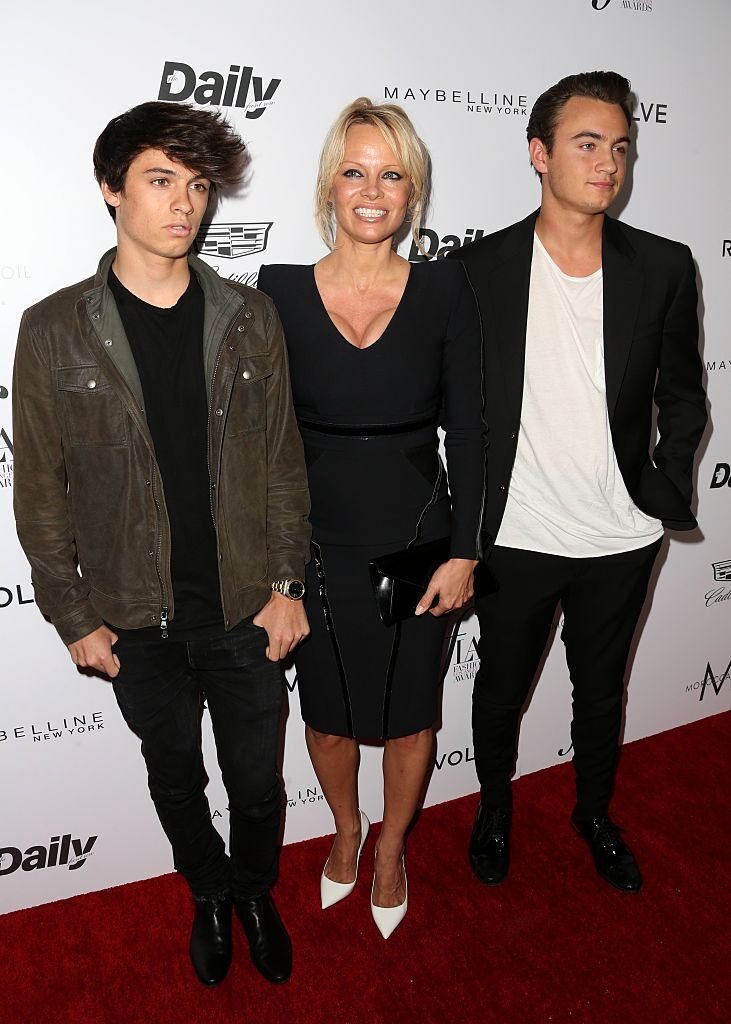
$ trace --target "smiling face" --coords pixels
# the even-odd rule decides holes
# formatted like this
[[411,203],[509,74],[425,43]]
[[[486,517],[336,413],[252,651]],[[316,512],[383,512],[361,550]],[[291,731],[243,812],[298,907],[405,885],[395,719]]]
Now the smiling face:
[[208,204],[211,185],[208,179],[166,155],[161,149],[147,149],[138,155],[129,166],[123,188],[117,193],[112,192],[103,181],[101,188],[105,201],[114,208],[119,248],[141,256],[148,255],[171,259],[179,259],[185,257],[195,238]]
[[404,221],[411,192],[411,180],[379,129],[368,124],[353,124],[346,133],[344,157],[332,183],[330,194],[336,225],[336,248],[347,238],[355,242],[369,244],[380,243],[391,239]]
[[630,141],[627,120],[620,106],[583,96],[573,96],[562,108],[557,119],[553,148],[549,155],[542,140],[531,139],[530,154],[534,167],[542,174],[543,203],[569,211],[591,215],[604,212],[620,192],[625,177],[627,153]]

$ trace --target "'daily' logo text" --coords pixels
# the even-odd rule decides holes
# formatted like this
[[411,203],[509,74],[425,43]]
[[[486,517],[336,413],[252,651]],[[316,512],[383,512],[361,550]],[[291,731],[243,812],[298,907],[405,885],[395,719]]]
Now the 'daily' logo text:
[[408,257],[409,261],[419,262],[435,258],[439,259],[443,258],[450,252],[460,247],[483,237],[485,231],[475,228],[467,228],[462,237],[456,234],[449,233],[441,236],[434,230],[422,227],[419,231],[419,238],[425,253],[421,253],[413,239]]
[[0,848],[0,876],[8,875],[18,870],[29,871],[66,866],[70,870],[76,870],[82,867],[91,853],[98,836],[90,836],[85,843],[69,834],[61,836],[52,836],[47,847],[43,845],[30,846],[23,851],[19,847],[9,846]]
[[191,65],[177,61],[165,61],[158,96],[160,100],[180,102],[191,100],[196,104],[239,108],[244,109],[246,118],[253,119],[259,118],[267,107],[273,104],[273,97],[282,79],[272,78],[264,88],[264,79],[253,74],[253,67],[233,63],[226,74],[215,71],[205,71],[198,76]]

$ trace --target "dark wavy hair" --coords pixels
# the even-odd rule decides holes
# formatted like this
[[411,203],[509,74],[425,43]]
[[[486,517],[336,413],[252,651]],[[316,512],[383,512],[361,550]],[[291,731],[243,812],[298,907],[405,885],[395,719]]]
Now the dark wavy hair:
[[[240,137],[220,112],[207,111],[176,102],[151,101],[136,106],[111,120],[97,139],[93,154],[94,174],[99,183],[105,182],[112,192],[122,191],[131,162],[146,149],[160,149],[168,156],[209,179],[214,190],[223,186],[233,186],[241,180],[246,162],[246,147]],[[107,204],[111,217],[115,217],[115,209]]]
[[526,131],[528,142],[535,138],[540,139],[544,144],[550,156],[555,138],[555,131],[559,115],[568,100],[576,96],[592,98],[620,106],[631,128],[632,122],[630,99],[631,85],[628,79],[615,72],[607,71],[593,71],[567,76],[541,94],[535,102],[531,111]]

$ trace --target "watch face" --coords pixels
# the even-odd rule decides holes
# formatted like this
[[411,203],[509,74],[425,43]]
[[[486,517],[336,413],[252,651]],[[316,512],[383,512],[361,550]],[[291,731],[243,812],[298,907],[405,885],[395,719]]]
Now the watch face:
[[298,600],[304,596],[305,591],[305,587],[303,582],[299,580],[293,580],[289,582],[288,591],[288,596],[293,599]]

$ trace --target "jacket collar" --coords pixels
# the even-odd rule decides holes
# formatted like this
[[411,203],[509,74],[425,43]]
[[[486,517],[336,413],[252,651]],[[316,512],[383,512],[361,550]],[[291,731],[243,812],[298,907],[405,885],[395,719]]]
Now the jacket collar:
[[539,207],[522,220],[515,224],[506,232],[498,251],[499,258],[507,263],[517,256],[524,255],[527,249],[529,264],[532,256],[533,237],[537,218],[540,212]]
[[[81,295],[85,314],[100,341],[112,340],[112,345],[104,347],[132,391],[140,408],[144,404],[142,390],[135,361],[113,297],[108,287],[108,274],[118,251],[115,247],[105,253],[101,258],[91,287]],[[190,252],[187,258],[191,271],[195,272],[204,293],[204,357],[207,385],[211,382],[221,338],[221,329],[245,303],[243,296],[230,286],[211,268],[202,260]]]
[[606,398],[610,420],[614,412],[631,347],[643,286],[643,273],[637,263],[635,251],[622,224],[605,215],[602,238],[603,304],[604,355]]

